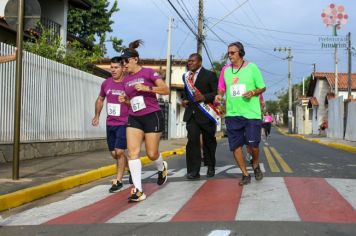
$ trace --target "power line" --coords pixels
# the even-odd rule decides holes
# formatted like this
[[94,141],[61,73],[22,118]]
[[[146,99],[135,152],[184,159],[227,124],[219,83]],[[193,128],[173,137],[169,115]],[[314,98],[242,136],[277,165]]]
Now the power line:
[[[256,17],[260,23],[263,27],[265,29],[267,28],[261,19],[252,6],[251,2],[248,2],[248,4],[251,9],[253,13]],[[274,40],[278,41],[279,40],[280,42],[280,39],[277,38],[276,40],[275,36],[274,38],[270,32],[267,32],[271,39]]]
[[[255,46],[252,45],[254,44],[245,43],[244,41],[244,44],[261,52],[268,55],[279,59],[283,59],[284,58],[275,55],[271,53],[267,52],[260,48]],[[235,36],[233,35],[229,32],[228,32],[225,30],[219,27],[218,27],[220,30],[233,37]],[[220,36],[218,36],[214,31],[214,35],[218,37],[221,41],[222,40]]]
[[151,1],[155,6],[162,14],[168,18],[170,17],[156,4],[154,0],[151,0]]
[[[184,13],[190,21],[195,28],[197,28],[196,22],[194,20],[190,13],[186,7],[186,6],[182,0],[177,0],[178,5],[180,6]],[[182,3],[182,4],[180,3],[181,1]],[[184,8],[183,6],[184,4]]]
[[[210,29],[211,32],[223,43],[227,46],[227,43],[217,34],[216,34],[214,30]],[[264,69],[260,67],[259,67],[261,71],[265,72],[266,73],[272,74],[273,75],[277,75],[281,76],[281,74],[274,73]],[[265,52],[261,50],[261,51],[265,53],[267,52]],[[280,57],[274,56],[278,58]],[[271,55],[272,55],[274,54],[269,54]],[[268,53],[266,53],[268,54],[270,53]]]
[[225,23],[233,24],[234,25],[238,25],[244,27],[254,28],[256,29],[268,31],[280,33],[289,34],[305,36],[315,36],[319,37],[326,36],[330,36],[328,35],[321,35],[309,33],[303,33],[295,32],[285,31],[273,29],[257,27],[253,27],[248,25],[239,23],[226,20],[221,20],[220,20],[217,18],[210,17],[213,19],[215,19],[219,20],[218,22],[219,24],[222,21]]
[[[246,27],[244,27],[253,37],[253,39],[258,40],[262,42],[266,41],[264,39],[264,37],[262,40],[258,34],[256,38],[256,34]],[[228,11],[231,10],[220,0],[217,1]],[[240,21],[236,18],[235,16],[235,20],[238,21]],[[219,18],[218,21],[219,23]],[[217,24],[216,22],[215,25]]]
[[167,0],[171,6],[181,19],[188,28],[195,36],[197,39],[198,37],[198,36],[196,32],[194,32],[194,31],[191,27],[187,22],[176,8],[172,3],[170,0]]
[[187,32],[186,36],[178,48],[176,52],[177,55],[179,55],[179,52],[188,38],[190,34],[190,32]]
[[243,5],[249,1],[250,0],[247,0],[245,1],[241,4],[239,5],[231,11],[226,15],[223,17],[217,22],[212,26],[209,28],[211,29],[221,22],[222,21],[227,17],[233,13],[238,9],[243,6]]
[[[196,39],[199,39],[199,37],[195,31],[194,33],[194,31],[184,18],[182,16],[180,13],[172,3],[170,0],[167,0],[171,6],[181,19],[191,32],[195,35]],[[209,60],[211,64],[212,68],[214,68],[214,66],[212,62],[208,51],[207,50],[207,49],[204,43],[203,44],[204,48],[207,54]]]

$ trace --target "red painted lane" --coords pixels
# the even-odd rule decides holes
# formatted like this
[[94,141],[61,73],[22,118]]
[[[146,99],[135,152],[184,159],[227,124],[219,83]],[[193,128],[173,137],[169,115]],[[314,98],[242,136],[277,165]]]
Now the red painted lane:
[[242,191],[242,187],[238,185],[238,179],[214,179],[206,182],[180,210],[172,219],[171,221],[175,222],[184,221],[234,221],[239,203]]
[[[123,190],[97,202],[77,210],[53,219],[45,223],[50,225],[57,224],[85,224],[100,223],[104,223],[113,217],[133,206],[139,203],[128,203],[127,199],[130,194],[131,188]],[[149,183],[143,186],[145,194],[148,196],[159,189],[159,187],[157,184]]]
[[340,223],[356,223],[356,210],[354,210],[351,204],[346,200],[330,185],[327,182],[324,178],[305,178],[285,177],[285,183],[299,215],[302,221],[317,222]]

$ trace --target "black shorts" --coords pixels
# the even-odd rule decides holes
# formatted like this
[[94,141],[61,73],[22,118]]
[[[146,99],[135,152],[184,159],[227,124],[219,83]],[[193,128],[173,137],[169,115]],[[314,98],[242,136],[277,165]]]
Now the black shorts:
[[139,129],[144,131],[144,133],[159,133],[163,132],[164,128],[164,122],[163,115],[161,111],[157,111],[152,113],[151,113],[141,116],[134,116],[130,115],[129,114],[127,127],[130,127]]

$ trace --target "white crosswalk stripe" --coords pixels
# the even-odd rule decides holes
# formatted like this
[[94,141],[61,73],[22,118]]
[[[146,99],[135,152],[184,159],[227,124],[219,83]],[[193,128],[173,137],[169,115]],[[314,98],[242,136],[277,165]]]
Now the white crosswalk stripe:
[[243,189],[242,195],[236,218],[236,220],[242,220],[249,221],[253,220],[270,221],[300,221],[300,219],[295,208],[292,200],[285,185],[283,177],[276,177],[274,178],[265,178],[261,181],[254,181],[256,184],[252,184],[248,187]]
[[[171,220],[171,219],[177,212],[191,197],[201,186],[205,181],[194,181],[192,182],[173,182],[167,185],[162,191],[158,191],[154,193],[146,200],[125,211],[124,212],[108,221],[108,223],[148,222],[166,222]],[[182,194],[177,194],[177,190],[181,193]]]
[[331,179],[326,179],[328,183],[334,187],[353,207],[356,211],[356,180],[352,179],[341,179],[329,178]]
[[99,185],[92,188],[82,192],[74,194],[66,199],[43,206],[34,208],[28,210],[5,219],[0,224],[1,225],[36,225],[44,223],[49,220],[75,210],[86,206],[96,202],[110,195],[108,191],[109,185]]

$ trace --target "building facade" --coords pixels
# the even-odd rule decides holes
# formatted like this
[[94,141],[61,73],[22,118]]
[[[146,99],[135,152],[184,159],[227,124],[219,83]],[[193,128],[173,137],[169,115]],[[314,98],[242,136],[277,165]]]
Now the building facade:
[[[40,6],[41,10],[41,17],[40,21],[44,28],[52,30],[53,33],[60,36],[62,41],[62,45],[66,45],[67,39],[67,19],[69,6],[81,9],[88,10],[92,7],[91,3],[87,0],[37,0]],[[5,14],[5,8],[9,1],[10,0],[0,0],[0,42],[6,43],[12,45],[16,44],[16,31],[9,26],[4,18]],[[25,37],[28,36],[28,29],[24,29],[25,31]]]

